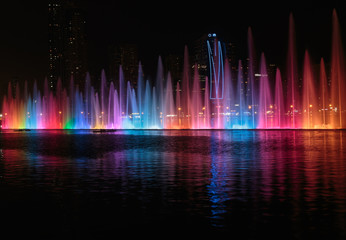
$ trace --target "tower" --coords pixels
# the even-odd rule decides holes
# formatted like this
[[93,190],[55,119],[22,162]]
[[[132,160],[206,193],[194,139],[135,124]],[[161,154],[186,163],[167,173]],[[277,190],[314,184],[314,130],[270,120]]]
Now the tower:
[[224,81],[225,83],[224,74],[224,51],[221,43],[217,38],[216,33],[211,33],[213,34],[208,34],[207,44],[208,54],[208,75],[210,86],[209,85],[210,93],[210,99],[223,99],[224,91]]
[[48,4],[48,43],[49,49],[48,60],[49,64],[48,69],[48,81],[50,89],[54,89],[59,78],[63,81],[68,81],[72,75],[77,84],[82,85],[84,80],[87,69],[86,43],[85,28],[86,23],[84,19],[82,7],[73,1],[65,0],[50,0]]
[[202,35],[202,37],[195,41],[194,48],[194,62],[198,68],[201,84],[201,90],[204,91],[206,78],[207,76],[209,80],[210,99],[221,99],[223,94],[224,80],[224,62],[226,59],[231,63],[235,62],[235,54],[234,52],[235,46],[229,42],[220,41],[218,38],[216,33],[210,33]]
[[125,81],[130,81],[132,87],[137,88],[138,70],[139,65],[138,54],[138,48],[136,44],[124,43],[115,45],[109,47],[110,75],[109,79],[117,79],[119,76],[119,66],[121,66],[124,74]]
[[72,76],[76,84],[77,84],[82,88],[83,86],[87,69],[86,45],[85,26],[86,22],[83,15],[83,10],[81,6],[71,1],[67,1],[65,7],[64,40],[64,62],[66,74],[65,78],[68,79]]
[[48,3],[48,53],[49,51],[48,58],[48,75],[47,75],[49,86],[52,90],[54,88],[59,77],[63,77],[63,19],[63,15],[62,2],[59,0],[53,0]]

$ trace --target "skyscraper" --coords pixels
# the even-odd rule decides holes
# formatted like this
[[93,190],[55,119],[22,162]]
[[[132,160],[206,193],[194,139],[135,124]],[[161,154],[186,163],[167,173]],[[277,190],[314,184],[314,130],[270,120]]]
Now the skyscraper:
[[183,57],[182,55],[172,54],[168,54],[164,59],[164,69],[170,72],[174,89],[176,88],[178,82],[180,82],[180,86],[181,84],[182,75],[183,69]]
[[[209,86],[210,91],[215,91],[209,96],[212,98],[221,98],[222,96],[215,95],[222,92],[218,90],[217,86],[222,87],[222,83],[221,74],[219,77],[218,72],[222,68],[225,61],[226,60],[230,62],[234,60],[234,45],[219,40],[216,33],[210,33],[208,34],[204,34],[202,37],[195,41],[194,50],[194,58],[193,60],[196,65],[197,66],[200,78],[202,89],[203,91],[204,87],[206,78],[207,76],[209,78],[210,88]],[[216,66],[216,59],[219,64],[216,69],[212,68]],[[218,76],[214,77],[216,73]]]
[[110,67],[109,71],[110,77],[108,78],[110,81],[118,79],[119,75],[119,68],[121,65],[123,72],[126,83],[129,80],[131,84],[135,89],[137,87],[138,71],[139,64],[138,55],[138,48],[136,44],[124,43],[115,45],[109,47],[109,57]]
[[66,2],[65,11],[64,38],[64,61],[66,73],[66,78],[70,78],[72,75],[76,84],[77,84],[81,87],[83,87],[84,82],[87,69],[87,56],[86,47],[85,22],[83,14],[83,9],[78,5],[75,2],[69,1]]
[[192,63],[197,65],[195,66],[197,66],[200,78],[200,81],[203,83],[202,86],[204,89],[204,85],[205,79],[208,75],[208,51],[207,46],[208,34],[204,34],[203,36],[198,39],[194,42]]
[[49,64],[48,69],[48,75],[47,75],[50,88],[54,88],[58,78],[63,76],[63,17],[63,13],[62,2],[58,0],[53,0],[48,3],[48,43],[49,49],[48,60]]
[[77,84],[83,85],[84,80],[87,69],[86,37],[85,32],[85,21],[83,15],[83,11],[82,7],[73,1],[65,0],[51,0],[48,4],[48,15],[49,19],[48,23],[49,35],[49,59],[48,80],[50,88],[54,88],[58,79],[60,78],[64,81],[68,81],[72,76]]

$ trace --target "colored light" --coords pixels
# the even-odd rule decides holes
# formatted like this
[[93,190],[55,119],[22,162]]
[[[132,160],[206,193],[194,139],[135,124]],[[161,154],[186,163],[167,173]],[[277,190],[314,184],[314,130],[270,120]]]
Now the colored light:
[[[74,129],[110,128],[125,129],[148,129],[152,128],[167,129],[177,128],[192,129],[214,129],[281,128],[342,128],[346,126],[345,112],[346,96],[343,92],[346,88],[346,75],[343,70],[345,65],[341,44],[339,28],[336,14],[333,14],[333,29],[331,67],[326,71],[325,66],[321,64],[321,73],[330,72],[331,77],[327,84],[323,81],[315,78],[313,69],[308,52],[305,53],[302,81],[298,77],[293,40],[294,30],[290,20],[290,33],[288,55],[290,68],[286,69],[287,75],[282,82],[280,70],[276,72],[275,79],[269,79],[272,75],[267,73],[267,64],[262,53],[258,71],[247,66],[255,65],[255,61],[251,57],[246,65],[239,61],[236,73],[231,71],[222,43],[216,39],[216,34],[212,33],[206,43],[209,67],[208,77],[202,83],[198,71],[198,66],[194,68],[195,72],[191,74],[191,67],[188,63],[187,49],[184,54],[183,79],[175,86],[170,76],[160,76],[154,85],[140,77],[136,81],[138,88],[134,88],[130,83],[132,79],[126,79],[127,83],[121,74],[118,80],[119,86],[108,82],[103,71],[101,75],[101,86],[92,87],[88,77],[85,92],[80,92],[78,87],[73,87],[73,81],[66,85],[67,89],[57,84],[56,91],[41,91],[35,87],[33,92],[15,96],[5,96],[1,106],[2,128],[10,128],[57,129],[61,128]],[[165,73],[162,63],[158,65],[158,73]],[[328,106],[324,101],[331,101]],[[47,81],[43,86],[49,86]],[[287,79],[287,86],[283,85]],[[101,89],[99,93],[95,91]]]

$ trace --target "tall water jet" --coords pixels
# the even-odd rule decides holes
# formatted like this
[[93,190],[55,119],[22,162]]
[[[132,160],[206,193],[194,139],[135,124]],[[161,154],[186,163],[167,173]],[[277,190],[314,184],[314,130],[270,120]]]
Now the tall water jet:
[[126,104],[125,97],[125,82],[124,75],[121,64],[119,67],[119,116],[117,116],[121,119],[123,119],[124,116],[125,118],[125,102]]
[[243,128],[244,126],[243,118],[244,94],[244,89],[243,72],[243,68],[241,60],[239,60],[238,65],[237,87],[236,93],[237,93],[235,102],[235,106],[237,106],[238,107],[236,111],[238,112],[237,128]]
[[255,72],[255,61],[256,63],[255,56],[255,52],[252,31],[250,27],[248,29],[248,53],[249,57],[248,80],[248,87],[247,89],[249,94],[248,105],[251,115],[251,123],[248,125],[252,128],[256,128],[255,119],[255,108],[257,96],[256,97],[255,80],[254,74]]
[[182,111],[181,98],[181,91],[179,82],[177,82],[176,93],[176,102],[177,118],[178,122],[177,125],[180,129],[182,126],[182,121],[183,115],[181,109]]
[[117,128],[121,128],[122,126],[122,122],[120,106],[119,99],[119,95],[117,90],[115,90],[114,97],[114,106],[115,104],[114,111],[114,117],[115,127]]
[[[90,101],[91,95],[91,83],[90,74],[88,73],[87,72],[84,87],[84,112],[86,120],[86,124],[90,126],[91,122],[90,109],[91,111],[91,99]],[[57,96],[59,93],[59,91],[57,91]],[[114,84],[113,87],[114,89]]]
[[138,109],[137,99],[136,92],[134,88],[131,88],[131,93],[130,91],[131,97],[130,96],[131,102],[131,112],[130,117],[132,124],[133,128],[137,129],[140,128],[140,115]]
[[303,102],[302,106],[303,124],[303,128],[309,129],[314,128],[315,128],[315,126],[320,124],[318,121],[319,117],[317,115],[316,110],[318,107],[317,100],[315,94],[314,83],[314,79],[308,51],[305,52],[304,60],[304,64],[303,85]]
[[189,58],[187,46],[185,46],[184,55],[183,71],[182,84],[182,94],[181,98],[182,102],[181,101],[182,108],[181,106],[181,111],[184,117],[184,122],[183,120],[182,127],[185,128],[190,128],[191,126],[190,119],[191,119],[190,115],[191,113],[190,106],[191,108],[190,99],[190,71]]
[[158,61],[158,65],[157,69],[156,80],[155,84],[156,88],[157,110],[160,115],[159,121],[159,125],[164,127],[164,123],[165,119],[163,115],[164,107],[164,89],[165,85],[164,80],[164,72],[162,60],[161,56],[159,56]]
[[145,103],[144,100],[144,91],[145,89],[143,77],[143,72],[141,62],[139,62],[138,72],[137,85],[137,95],[138,101],[137,99],[138,104],[138,108],[140,119],[140,128],[143,128],[143,117],[144,113],[143,110],[144,108],[143,104]]
[[93,98],[93,101],[94,111],[93,115],[95,119],[94,127],[97,128],[102,128],[101,123],[102,125],[102,119],[100,105],[99,96],[98,92],[96,92]]
[[106,123],[106,119],[105,115],[107,107],[107,102],[108,98],[106,88],[107,88],[107,84],[106,75],[104,70],[102,70],[101,75],[100,91],[101,95],[100,101],[101,113],[101,128],[105,128]]
[[327,112],[329,109],[329,100],[327,76],[326,74],[325,65],[323,58],[321,58],[320,65],[320,100],[319,107],[321,110],[321,115],[322,123],[321,127],[324,128],[328,128],[328,124],[329,120],[328,119]]
[[259,95],[258,117],[258,127],[261,128],[271,128],[273,125],[272,119],[273,113],[273,108],[271,96],[270,85],[269,83],[265,57],[263,53],[261,54],[260,65],[260,72]]
[[148,129],[151,127],[151,123],[150,121],[152,113],[151,107],[152,105],[151,90],[151,86],[149,80],[146,81],[145,92],[144,101],[146,104],[144,105],[143,112],[143,125],[144,129]]
[[281,74],[281,73],[278,67],[276,70],[275,84],[275,88],[274,107],[274,127],[277,128],[285,128],[286,126],[285,118],[284,115],[285,111],[284,104],[284,99],[282,83]]
[[203,108],[204,121],[204,125],[203,128],[207,129],[211,128],[211,121],[210,123],[211,115],[210,103],[209,88],[209,81],[208,77],[206,77],[205,84],[204,105]]
[[155,85],[152,89],[152,99],[151,112],[150,125],[149,123],[150,128],[154,128],[155,129],[160,128],[159,125],[159,119],[157,103],[156,90]]
[[169,129],[176,128],[175,122],[176,118],[175,109],[173,88],[172,87],[171,75],[168,71],[166,85],[165,91],[164,100],[163,118],[165,118],[164,124],[164,128]]
[[295,34],[293,14],[291,13],[289,17],[289,33],[288,48],[287,71],[287,84],[288,82],[287,89],[287,112],[289,112],[291,117],[290,122],[290,128],[296,128],[300,127],[297,113],[300,108],[299,104],[300,102],[298,88],[298,75],[297,66],[296,53],[295,38]]
[[331,104],[332,108],[335,113],[331,114],[332,120],[331,118],[331,123],[333,128],[342,128],[346,125],[343,122],[344,109],[346,109],[345,103],[346,95],[342,92],[345,88],[345,65],[343,53],[343,48],[341,38],[339,23],[337,14],[335,9],[333,10],[332,25],[332,45],[331,68]]
[[193,82],[191,104],[191,126],[193,129],[197,129],[201,128],[200,119],[200,112],[202,111],[200,83],[200,79],[198,73],[198,69],[197,64],[195,64],[194,69]]
[[126,93],[126,100],[125,117],[125,128],[132,128],[133,126],[129,118],[130,118],[130,113],[132,112],[131,105],[131,86],[129,81],[127,82]]
[[226,60],[224,65],[225,73],[224,72],[225,80],[224,93],[223,106],[225,114],[224,119],[223,127],[227,129],[232,128],[233,121],[231,113],[234,106],[234,95],[232,83],[231,68],[229,63],[230,62]]
[[109,89],[108,99],[107,122],[107,128],[109,128],[114,129],[115,127],[114,115],[115,111],[115,103],[114,99],[115,91],[113,82],[111,82]]

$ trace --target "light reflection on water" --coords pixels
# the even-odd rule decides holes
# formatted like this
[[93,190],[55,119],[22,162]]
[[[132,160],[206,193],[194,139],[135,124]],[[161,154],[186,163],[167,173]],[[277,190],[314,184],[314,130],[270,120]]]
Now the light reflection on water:
[[[5,215],[14,223],[31,227],[28,215],[33,214],[42,218],[39,222],[45,226],[44,232],[54,232],[61,236],[65,234],[93,235],[124,229],[145,229],[150,231],[158,227],[169,230],[173,229],[241,233],[246,238],[286,233],[281,238],[302,239],[309,237],[327,236],[332,239],[345,239],[346,206],[345,147],[346,131],[234,131],[157,131],[153,130],[123,131],[101,134],[86,130],[58,131],[2,132],[0,136],[0,167],[1,205]],[[52,225],[45,223],[51,221]]]

